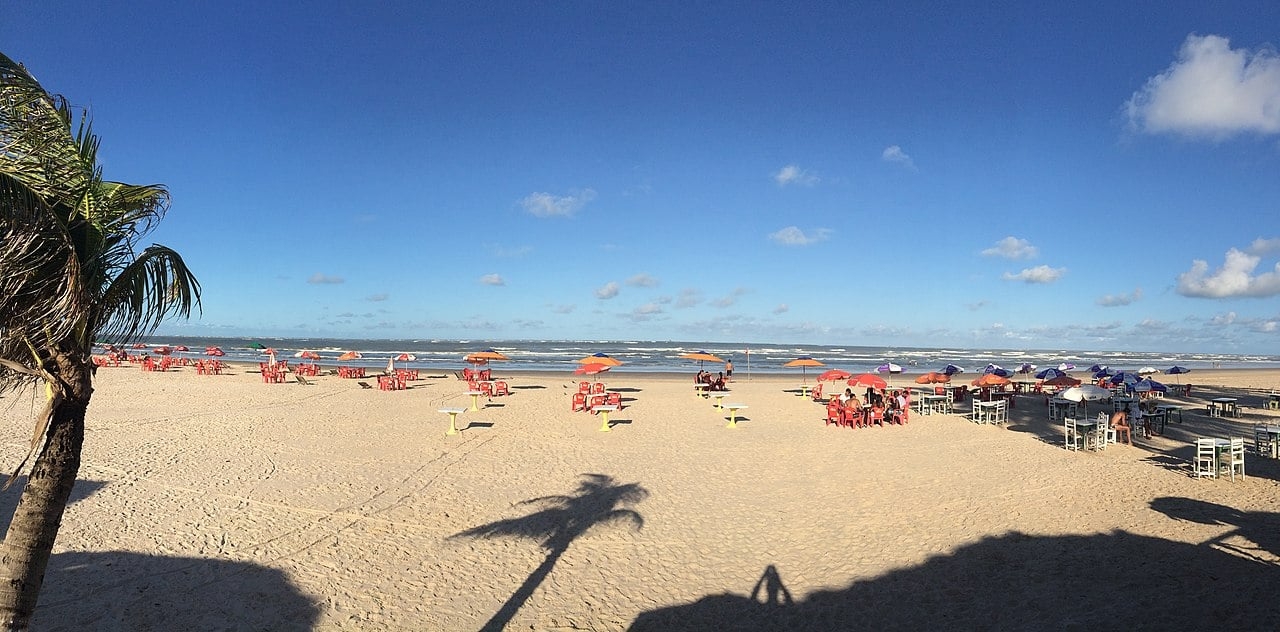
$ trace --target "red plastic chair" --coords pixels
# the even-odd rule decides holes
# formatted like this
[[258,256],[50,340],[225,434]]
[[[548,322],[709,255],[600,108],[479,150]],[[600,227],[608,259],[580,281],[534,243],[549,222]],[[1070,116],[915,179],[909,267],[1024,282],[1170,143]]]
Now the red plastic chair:
[[480,390],[485,396],[490,397],[494,396],[494,383],[486,381],[479,384]]
[[821,401],[821,396],[823,388],[823,383],[818,383],[814,388],[812,392],[812,401]]
[[620,410],[623,408],[622,403],[621,394],[617,392],[611,392],[606,394],[606,405],[612,405],[617,406]]
[[494,383],[494,396],[501,396],[510,395],[509,385],[504,381],[498,381]]
[[598,406],[605,405],[606,401],[606,396],[601,394],[602,395],[592,395],[590,399],[589,406],[589,410],[593,413],[597,412],[593,409]]
[[590,393],[591,386],[589,382],[585,381],[581,381],[579,384],[579,392],[585,394]]
[[605,384],[601,382],[596,382],[594,385],[593,394],[605,394]]
[[571,412],[582,411],[586,410],[586,393],[573,393],[571,408]]
[[841,403],[838,399],[832,398],[827,405],[827,413],[825,426],[834,423],[839,427],[844,425],[843,420],[843,415]]

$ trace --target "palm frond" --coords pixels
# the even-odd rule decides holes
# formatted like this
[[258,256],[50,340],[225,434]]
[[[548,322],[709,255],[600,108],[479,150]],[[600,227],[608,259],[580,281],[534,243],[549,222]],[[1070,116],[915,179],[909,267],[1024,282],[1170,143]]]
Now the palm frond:
[[153,245],[144,250],[135,260],[123,267],[110,283],[99,302],[99,308],[90,320],[90,327],[101,340],[114,342],[129,340],[152,333],[164,318],[171,316],[189,317],[192,309],[199,308],[199,283],[176,251],[161,245]]

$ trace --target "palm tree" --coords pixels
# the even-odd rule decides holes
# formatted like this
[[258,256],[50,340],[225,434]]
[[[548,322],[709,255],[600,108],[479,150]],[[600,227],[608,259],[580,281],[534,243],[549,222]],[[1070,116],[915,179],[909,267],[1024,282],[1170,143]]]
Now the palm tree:
[[42,580],[79,466],[86,412],[93,390],[92,345],[96,339],[122,343],[152,333],[166,316],[187,316],[199,303],[199,285],[177,252],[156,244],[136,253],[135,242],[152,230],[168,208],[168,191],[161,185],[131,185],[103,180],[96,158],[98,143],[87,114],[81,113],[73,134],[73,111],[64,98],[47,93],[24,67],[0,53],[0,298],[0,391],[44,386],[45,405],[37,416],[29,452],[15,470],[15,476],[35,456],[27,480],[0,550],[0,624],[9,629],[25,629],[35,608]]

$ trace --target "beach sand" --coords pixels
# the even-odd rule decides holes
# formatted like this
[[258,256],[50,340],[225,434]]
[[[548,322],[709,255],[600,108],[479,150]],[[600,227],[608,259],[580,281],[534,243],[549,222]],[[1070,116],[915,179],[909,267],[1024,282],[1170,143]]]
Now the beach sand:
[[[312,386],[264,383],[244,366],[222,376],[101,368],[89,416],[81,473],[51,561],[34,624],[37,629],[442,630],[606,630],[983,628],[988,629],[1275,628],[1280,620],[1274,601],[1280,544],[1280,462],[1248,454],[1245,480],[1197,480],[1188,475],[1195,436],[1252,436],[1252,423],[1280,418],[1263,406],[1266,389],[1280,389],[1278,371],[1198,371],[1181,377],[1196,384],[1184,418],[1162,436],[1087,454],[1067,451],[1041,397],[1019,396],[1008,428],[974,424],[957,415],[913,416],[906,426],[853,430],[824,425],[825,408],[796,394],[801,375],[739,376],[725,402],[746,403],[737,429],[726,429],[726,414],[692,393],[690,375],[628,373],[624,367],[601,377],[625,397],[611,432],[600,432],[601,418],[570,411],[571,375],[513,373],[498,365],[494,373],[511,376],[514,393],[458,415],[459,435],[445,436],[449,418],[436,410],[471,403],[453,374],[429,370],[405,392],[364,391],[353,380],[321,375]],[[14,466],[25,449],[35,404],[30,394],[0,398],[4,462]],[[1242,419],[1211,419],[1202,414],[1205,396],[1235,393],[1247,408]],[[18,496],[15,488],[0,496],[5,521]]]

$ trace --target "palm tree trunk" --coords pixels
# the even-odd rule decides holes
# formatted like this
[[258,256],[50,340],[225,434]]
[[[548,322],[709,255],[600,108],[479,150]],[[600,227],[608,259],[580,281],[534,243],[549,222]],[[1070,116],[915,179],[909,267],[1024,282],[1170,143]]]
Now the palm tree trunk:
[[84,421],[91,391],[89,371],[86,365],[75,366],[76,362],[57,362],[70,371],[62,372],[71,388],[53,411],[46,444],[36,459],[0,549],[0,626],[7,630],[26,630],[35,609],[40,590],[62,518],[78,473],[84,436]]

